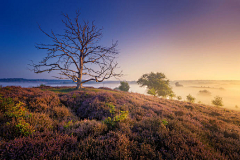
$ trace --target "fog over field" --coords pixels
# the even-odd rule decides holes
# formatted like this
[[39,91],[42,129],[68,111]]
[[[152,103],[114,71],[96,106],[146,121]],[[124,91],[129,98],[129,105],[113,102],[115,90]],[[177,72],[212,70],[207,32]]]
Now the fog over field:
[[[212,105],[212,101],[214,97],[218,96],[222,97],[223,101],[224,108],[232,109],[236,110],[240,110],[240,81],[230,81],[208,80],[193,80],[195,81],[187,80],[183,80],[181,81],[172,81],[171,84],[173,91],[176,95],[177,96],[181,96],[182,100],[186,100],[186,96],[190,94],[194,97],[196,98],[195,103],[199,103],[200,100],[202,104]],[[130,92],[135,92],[145,94],[147,94],[146,88],[140,86],[134,82],[130,83]],[[118,86],[117,84],[113,84],[102,83],[98,84],[95,84],[99,87],[105,87],[114,88]],[[210,92],[210,94],[199,93],[199,91],[206,90]],[[181,87],[177,87],[174,83],[178,82],[184,86]],[[237,105],[238,107],[235,106]]]
[[[178,81],[179,83],[183,85],[183,87],[177,87],[176,88],[175,83],[172,82],[172,86],[173,90],[177,96],[179,95],[183,97],[184,100],[188,94],[190,94],[196,98],[196,103],[200,101],[204,104],[207,104],[212,105],[212,103],[211,103],[215,96],[219,96],[223,98],[223,102],[224,108],[235,109],[239,110],[239,106],[237,109],[235,105],[240,106],[240,81]],[[210,94],[201,94],[199,91],[201,90],[206,90],[210,92]]]
[[[172,89],[176,96],[180,96],[182,97],[182,101],[186,100],[186,96],[190,94],[194,97],[196,98],[195,103],[199,103],[199,102],[203,104],[212,105],[212,101],[216,95],[222,97],[223,101],[224,108],[226,108],[236,110],[240,110],[240,81],[230,81],[208,80],[181,80],[179,81],[171,81],[171,85]],[[5,86],[9,86],[14,85],[12,86],[31,87],[36,87],[41,85],[42,84],[52,86],[74,86],[77,84],[71,83],[67,84],[63,83],[56,83],[58,82],[53,83],[45,81],[44,82],[38,81],[40,82],[0,82],[0,85]],[[117,81],[113,81],[109,82],[106,81],[102,83],[90,83],[83,85],[86,87],[96,87],[94,88],[105,87],[111,88],[113,89],[119,86],[121,84]],[[129,82],[130,88],[129,92],[135,92],[147,95],[147,92],[145,87],[140,87],[136,82],[132,81],[133,82]],[[202,90],[206,90],[210,93],[207,94],[205,93],[201,93],[198,91],[204,91]],[[180,85],[182,85],[181,87],[177,87],[174,83],[179,82]]]

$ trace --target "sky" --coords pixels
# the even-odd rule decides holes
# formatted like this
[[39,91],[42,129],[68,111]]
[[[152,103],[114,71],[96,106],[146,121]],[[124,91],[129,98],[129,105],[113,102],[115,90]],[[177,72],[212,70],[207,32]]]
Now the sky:
[[59,0],[6,0],[0,2],[0,78],[53,79],[53,75],[48,73],[36,74],[28,69],[31,61],[38,62],[42,60],[46,55],[46,51],[39,50],[35,47],[37,43],[51,43],[51,40],[38,29],[38,23],[48,34],[52,30],[56,33],[60,33],[64,30],[64,26],[61,21],[63,18],[61,14],[66,12],[71,17],[75,17],[75,11],[79,9],[81,13],[80,20],[95,21],[96,26],[103,29],[103,37],[100,43],[106,46],[110,46],[113,41],[118,41],[118,47],[119,53],[117,61],[124,75],[121,80],[136,80],[146,73],[155,72],[163,72],[169,80],[240,80],[240,0],[234,0],[147,0]]

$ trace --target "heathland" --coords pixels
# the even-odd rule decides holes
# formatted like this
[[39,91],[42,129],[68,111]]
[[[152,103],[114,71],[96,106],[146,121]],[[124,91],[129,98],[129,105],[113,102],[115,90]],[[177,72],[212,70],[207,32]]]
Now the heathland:
[[202,104],[198,104],[175,100],[169,100],[145,95],[114,90],[107,88],[85,88],[81,90],[75,90],[74,88],[64,87],[59,88],[42,86],[37,88],[5,87],[0,88],[0,159],[239,159],[240,155],[240,112]]

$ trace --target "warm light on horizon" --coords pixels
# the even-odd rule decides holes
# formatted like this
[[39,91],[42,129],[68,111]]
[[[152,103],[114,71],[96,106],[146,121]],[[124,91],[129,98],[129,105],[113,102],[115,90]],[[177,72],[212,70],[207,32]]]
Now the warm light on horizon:
[[[105,8],[104,6],[98,7],[100,2],[96,2],[96,6],[86,2],[86,7],[90,5],[96,15],[84,8],[81,15],[84,20],[96,20],[96,24],[99,28],[103,27],[103,38],[101,43],[107,46],[111,44],[112,40],[118,40],[118,48],[120,53],[117,61],[124,75],[123,80],[137,80],[143,73],[158,72],[162,72],[171,80],[240,80],[240,76],[239,72],[240,68],[239,62],[240,58],[240,9],[240,3],[236,1],[188,1],[184,2],[156,1],[147,2],[139,1],[139,3],[125,2],[111,2],[112,7],[106,12],[102,12]],[[9,10],[3,10],[4,16],[3,22],[0,26],[3,33],[1,33],[1,54],[0,67],[4,68],[0,73],[0,78],[13,78],[20,77],[33,79],[35,78],[39,79],[43,78],[52,79],[52,74],[35,74],[27,69],[27,64],[29,64],[31,59],[36,62],[42,59],[46,53],[38,50],[34,47],[38,42],[47,43],[52,42],[39,31],[36,21],[47,31],[65,31],[61,24],[61,12],[68,13],[73,16],[77,5],[63,2],[57,5],[70,6],[62,10],[60,6],[49,12],[42,12],[47,5],[39,4],[36,9],[30,8],[25,5],[20,8],[18,7],[24,4],[5,4],[15,12],[10,13]],[[29,15],[27,17],[19,15],[23,14]],[[142,6],[146,6],[143,13]],[[46,3],[51,6],[51,2]],[[103,21],[102,17],[105,17]]]

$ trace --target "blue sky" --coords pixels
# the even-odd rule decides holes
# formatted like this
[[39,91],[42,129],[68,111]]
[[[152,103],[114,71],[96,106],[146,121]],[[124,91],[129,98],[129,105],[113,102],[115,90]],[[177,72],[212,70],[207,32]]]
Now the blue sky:
[[235,0],[223,1],[225,0],[203,0],[199,1],[187,0],[118,0],[70,0],[66,1],[60,0],[44,0],[40,1],[30,0],[9,0],[0,2],[0,14],[1,18],[0,29],[0,69],[0,78],[52,78],[50,74],[35,74],[27,69],[30,60],[37,62],[41,60],[46,54],[46,52],[35,48],[36,43],[51,43],[51,40],[38,29],[38,23],[46,33],[52,30],[56,33],[61,33],[65,27],[61,22],[62,17],[60,13],[66,13],[73,17],[75,16],[75,11],[80,9],[81,13],[80,19],[94,21],[99,28],[103,27],[103,37],[101,43],[106,46],[110,45],[113,40],[118,40],[118,48],[120,52],[118,62],[125,75],[122,80],[137,80],[142,74],[152,72],[163,72],[170,80],[191,79],[236,79],[240,80],[240,75],[236,73],[240,68],[239,64],[240,38],[239,28],[240,26],[240,2]]

